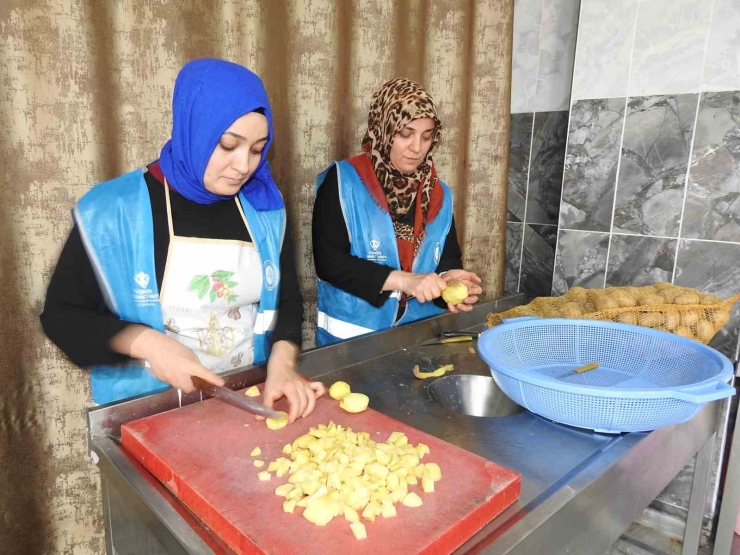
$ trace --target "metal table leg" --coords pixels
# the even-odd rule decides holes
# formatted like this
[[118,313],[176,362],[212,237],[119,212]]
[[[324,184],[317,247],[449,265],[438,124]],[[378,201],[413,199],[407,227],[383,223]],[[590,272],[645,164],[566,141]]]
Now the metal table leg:
[[703,521],[708,485],[710,480],[714,447],[717,436],[716,431],[706,441],[697,455],[688,512],[683,544],[683,555],[696,555],[698,551]]
[[[714,555],[730,555],[734,536],[734,532],[740,499],[740,426],[736,419],[727,467],[725,483],[720,507],[714,546]],[[736,374],[740,371],[740,366]]]

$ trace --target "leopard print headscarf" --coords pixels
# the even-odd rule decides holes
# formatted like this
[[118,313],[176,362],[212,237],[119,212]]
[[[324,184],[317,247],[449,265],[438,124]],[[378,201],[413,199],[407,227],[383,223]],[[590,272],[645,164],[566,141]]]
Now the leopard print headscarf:
[[[375,173],[386,196],[390,215],[393,221],[397,237],[414,243],[416,253],[424,233],[414,236],[414,226],[397,221],[414,208],[414,202],[421,186],[422,212],[425,224],[430,203],[431,191],[436,183],[436,174],[433,170],[432,153],[440,139],[441,124],[432,98],[419,84],[404,78],[397,78],[386,83],[374,93],[371,102],[368,120],[368,128],[362,142],[363,151],[371,158]],[[435,122],[435,130],[431,146],[424,161],[413,173],[405,174],[394,168],[390,160],[390,151],[394,137],[411,121],[427,117]]]

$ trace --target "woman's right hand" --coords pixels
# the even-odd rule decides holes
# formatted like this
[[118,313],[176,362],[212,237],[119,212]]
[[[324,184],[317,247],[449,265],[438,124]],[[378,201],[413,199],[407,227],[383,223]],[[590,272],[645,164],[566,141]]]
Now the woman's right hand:
[[421,303],[433,300],[441,296],[442,292],[447,286],[446,282],[436,273],[431,273],[423,274],[403,272],[393,270],[390,275],[386,283],[392,286],[388,289],[400,290],[407,295],[415,298]]
[[157,379],[183,391],[187,393],[195,390],[190,376],[197,376],[207,381],[220,386],[224,385],[223,379],[203,366],[193,351],[165,334],[142,325],[131,325],[111,339],[111,347],[116,351],[134,358],[148,361],[152,372]]

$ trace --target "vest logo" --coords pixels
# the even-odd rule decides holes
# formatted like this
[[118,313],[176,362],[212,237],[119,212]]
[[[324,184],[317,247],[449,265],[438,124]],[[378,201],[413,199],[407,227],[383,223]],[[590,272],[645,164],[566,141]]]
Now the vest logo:
[[380,264],[387,264],[387,256],[383,252],[379,250],[381,245],[381,241],[376,238],[372,238],[369,242],[369,246],[373,249],[367,251],[366,259]]
[[150,281],[150,276],[141,271],[134,275],[134,281],[138,284],[141,289],[146,289]]
[[441,251],[440,244],[441,243],[437,242],[435,247],[434,254],[434,258],[435,264],[439,264],[439,263],[441,256]]
[[378,251],[379,248],[381,244],[380,240],[376,239],[371,239],[370,244],[371,247],[373,251]]
[[271,261],[268,260],[263,263],[263,269],[265,285],[266,288],[271,291],[278,285],[279,279],[279,272],[277,268]]

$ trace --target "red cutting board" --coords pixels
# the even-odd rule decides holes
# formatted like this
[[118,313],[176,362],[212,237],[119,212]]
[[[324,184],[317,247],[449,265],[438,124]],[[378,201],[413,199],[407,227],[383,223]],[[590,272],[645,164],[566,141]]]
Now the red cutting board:
[[[208,400],[132,422],[122,426],[123,446],[237,553],[272,555],[342,553],[380,555],[449,554],[519,498],[521,483],[519,474],[372,410],[352,415],[339,408],[339,402],[323,396],[310,416],[280,430],[272,431],[251,415],[215,399]],[[267,468],[256,469],[252,463],[255,458],[269,463],[282,455],[282,447],[315,426],[329,421],[369,433],[374,441],[383,443],[394,430],[405,433],[412,444],[425,443],[432,450],[421,462],[436,462],[442,470],[442,479],[435,484],[436,492],[424,494],[420,484],[408,487],[423,499],[422,507],[410,508],[397,503],[397,518],[377,517],[374,523],[364,521],[369,538],[357,541],[354,537],[348,523],[341,515],[324,527],[317,527],[302,517],[300,507],[291,515],[282,511],[283,498],[274,494],[275,487],[287,481],[288,475],[278,479],[274,473],[270,482],[259,482],[257,473]],[[263,450],[260,456],[251,458],[250,453],[257,445]]]

